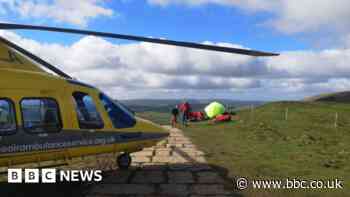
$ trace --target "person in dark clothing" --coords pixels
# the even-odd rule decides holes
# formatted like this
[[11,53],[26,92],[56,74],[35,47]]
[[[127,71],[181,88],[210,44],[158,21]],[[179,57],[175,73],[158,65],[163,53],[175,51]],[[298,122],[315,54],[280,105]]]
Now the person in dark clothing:
[[177,124],[177,119],[179,112],[177,104],[176,107],[171,110],[171,114],[172,114],[171,118],[171,122],[172,128],[175,128]]

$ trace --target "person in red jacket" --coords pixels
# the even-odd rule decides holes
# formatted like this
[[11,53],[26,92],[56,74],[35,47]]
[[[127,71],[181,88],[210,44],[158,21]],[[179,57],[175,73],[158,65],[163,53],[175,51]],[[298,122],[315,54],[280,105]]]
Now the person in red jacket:
[[191,108],[190,110],[190,106],[188,102],[185,102],[180,105],[180,110],[182,113],[182,124],[183,126],[187,126],[187,120],[189,119],[189,115]]

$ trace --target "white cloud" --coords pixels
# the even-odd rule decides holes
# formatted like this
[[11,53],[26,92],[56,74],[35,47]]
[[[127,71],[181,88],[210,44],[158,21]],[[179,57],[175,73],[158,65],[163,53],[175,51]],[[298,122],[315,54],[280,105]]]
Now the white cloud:
[[103,7],[103,0],[55,0],[51,1],[43,0],[8,0],[10,1],[0,0],[0,14],[4,14],[10,11],[16,13],[22,17],[31,18],[39,20],[46,19],[52,19],[57,22],[63,22],[81,26],[86,26],[90,20],[96,18],[100,16],[113,16],[113,10]]
[[314,51],[310,50],[306,51],[297,51],[283,52],[280,56],[268,59],[267,62],[270,71],[275,75],[289,77],[317,78],[342,77],[349,76],[350,72],[350,67],[347,65],[350,60],[350,49],[346,49],[330,49],[319,51]]
[[303,1],[287,0],[283,0],[276,10],[270,10],[277,14],[279,18],[271,20],[271,24],[279,30],[283,32],[290,33],[304,32],[309,31],[316,32],[325,28],[334,28],[339,31],[349,31],[350,29],[347,27],[350,23],[348,19],[350,16],[349,10],[350,6],[350,1],[346,0],[307,0]]
[[[84,37],[71,45],[67,45],[42,43],[21,37],[14,33],[6,31],[0,34],[15,42],[57,66],[68,73],[84,81],[95,85],[119,98],[121,93],[126,98],[131,95],[137,97],[137,91],[141,93],[138,96],[145,96],[147,91],[152,92],[152,97],[160,98],[176,94],[180,97],[184,94],[192,95],[196,92],[207,93],[213,96],[218,95],[234,96],[233,91],[256,92],[257,96],[266,96],[265,94],[286,98],[290,95],[309,95],[317,93],[350,89],[350,80],[345,78],[350,75],[350,68],[346,62],[350,62],[350,49],[332,49],[317,51],[291,51],[283,52],[281,56],[268,58],[254,58],[246,56],[228,54],[144,43],[124,44],[114,44],[103,39],[94,37]],[[226,43],[225,45],[238,46]]]
[[[226,56],[220,56],[215,53],[211,55],[206,52],[166,46],[157,46],[144,43],[116,45],[99,38],[89,36],[83,38],[69,46],[54,44],[40,43],[33,40],[23,38],[11,32],[3,31],[2,35],[50,62],[66,72],[82,80],[96,85],[103,88],[110,89],[114,87],[136,89],[195,89],[213,89],[252,88],[260,86],[258,80],[252,79],[248,77],[233,77],[223,73],[223,71],[210,75],[209,71],[216,68],[213,64],[215,60],[224,67],[228,60],[225,60]],[[231,60],[243,63],[245,58],[232,56]],[[201,56],[205,60],[194,65],[196,59],[201,59]],[[186,73],[186,68],[192,67],[191,71]],[[190,58],[193,53],[194,59]]]
[[192,6],[196,6],[208,4],[216,4],[226,6],[232,6],[240,8],[250,12],[256,12],[260,11],[272,13],[272,19],[266,22],[274,27],[278,30],[285,33],[291,33],[306,32],[310,31],[314,32],[323,31],[325,27],[332,32],[338,31],[345,32],[343,31],[349,32],[350,19],[350,14],[349,10],[350,6],[350,1],[346,0],[305,0],[301,1],[295,0],[148,0],[149,3],[156,5],[166,6],[172,4],[183,4]]

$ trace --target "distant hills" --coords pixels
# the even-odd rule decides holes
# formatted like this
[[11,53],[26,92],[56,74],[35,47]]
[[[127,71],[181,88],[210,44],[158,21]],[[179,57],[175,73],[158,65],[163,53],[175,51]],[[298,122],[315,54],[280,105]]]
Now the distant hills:
[[[119,101],[121,102],[132,110],[136,112],[152,111],[163,112],[168,112],[174,107],[184,101],[180,99],[136,99],[134,100],[123,100]],[[260,101],[244,101],[224,99],[191,99],[187,100],[191,105],[193,110],[196,111],[201,111],[203,110],[205,106],[214,101],[217,101],[227,106],[236,108],[241,107],[253,105],[256,106],[264,104],[264,102]]]
[[[181,99],[133,99],[131,100],[119,100],[121,102],[135,112],[155,111],[156,112],[168,112],[177,105],[184,101]],[[231,108],[241,108],[249,106],[259,106],[263,104],[268,103],[263,101],[247,101],[224,99],[188,99],[187,101],[191,104],[193,111],[203,111],[206,105],[214,101],[217,101]],[[338,92],[334,93],[322,94],[305,98],[303,101],[310,102],[333,102],[346,103],[350,103],[350,91],[345,91],[343,92]]]
[[304,99],[304,101],[313,102],[333,102],[346,103],[350,103],[350,91],[345,91],[343,92],[338,92],[334,93],[324,94],[319,95],[310,97]]

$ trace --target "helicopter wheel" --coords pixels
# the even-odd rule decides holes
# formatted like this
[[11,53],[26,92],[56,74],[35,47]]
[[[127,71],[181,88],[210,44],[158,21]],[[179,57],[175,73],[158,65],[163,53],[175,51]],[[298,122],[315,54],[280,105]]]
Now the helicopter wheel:
[[124,170],[128,169],[130,167],[132,159],[129,153],[124,153],[120,155],[117,158],[117,164],[119,168],[119,169]]

